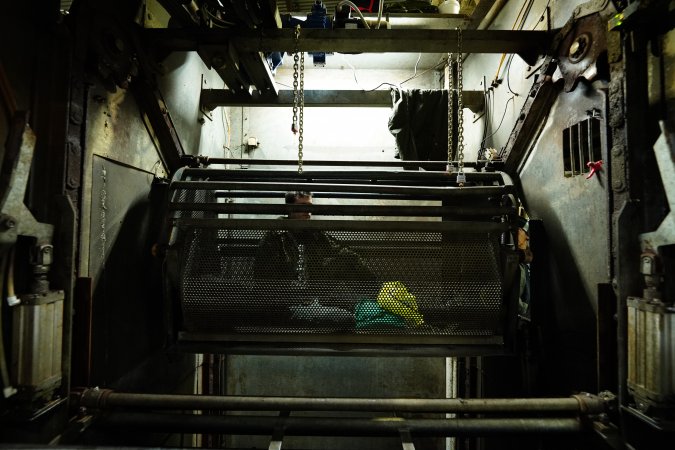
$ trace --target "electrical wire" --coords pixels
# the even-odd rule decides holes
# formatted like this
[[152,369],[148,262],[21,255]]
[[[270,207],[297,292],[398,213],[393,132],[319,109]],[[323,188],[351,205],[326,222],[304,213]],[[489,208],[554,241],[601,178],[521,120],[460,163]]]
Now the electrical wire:
[[374,88],[368,90],[364,90],[364,92],[371,92],[376,90],[382,86],[383,86],[387,85],[397,89],[400,89],[400,86],[398,85],[387,82],[382,82]]
[[[222,121],[224,131],[227,133],[226,144],[223,146],[229,149],[231,143],[231,124],[229,116],[225,107],[222,107],[221,112],[221,123]],[[226,85],[223,86],[226,87]]]
[[357,5],[356,5],[352,2],[348,0],[342,0],[337,4],[336,8],[338,9],[345,5],[346,5],[353,9],[357,14],[366,28],[369,29],[371,28],[367,22],[365,18],[359,9]]
[[[7,397],[11,395],[13,390],[10,381],[6,356],[4,345],[4,336],[2,328],[3,321],[2,312],[3,305],[0,303],[0,378],[2,379],[3,389],[3,397]],[[0,262],[0,298],[4,297],[4,290],[5,280],[7,276],[7,263],[9,256],[7,252],[2,255]]]
[[[543,12],[542,13],[539,17],[540,17],[538,21],[537,21],[532,29],[534,31],[541,21],[542,22],[548,9],[551,0],[548,0]],[[606,5],[609,0],[607,0],[607,2],[605,2],[605,6],[603,6],[600,10],[604,9],[604,8]]]
[[513,95],[517,96],[520,96],[520,94],[513,91],[510,85],[510,70],[514,54],[511,54],[508,61],[507,60],[506,73],[507,88]]
[[206,3],[203,5],[203,9],[209,17],[210,18],[213,25],[219,28],[229,28],[235,25],[235,23],[229,22],[226,21],[212,13],[208,8],[207,4]]
[[429,68],[418,74],[416,73],[412,76],[405,80],[397,84],[387,82],[383,82],[378,85],[374,88],[363,91],[366,92],[371,92],[376,90],[382,86],[387,85],[396,88],[400,89],[402,84],[403,84],[425,74],[432,70],[434,70],[446,65],[447,63],[447,58],[442,58],[436,65]]
[[382,15],[384,3],[384,0],[380,0],[379,2],[378,15],[376,29],[380,29]]
[[515,97],[516,96],[511,96],[507,101],[505,105],[505,108],[502,117],[498,126],[496,130],[488,136],[481,142],[481,147],[485,141],[496,134],[498,132],[502,125],[507,111],[509,102],[513,101]]
[[417,72],[418,65],[420,61],[422,53],[420,52],[418,55],[418,57],[414,67],[414,72],[413,76],[416,76]]
[[[524,26],[525,21],[531,10],[535,0],[529,0],[528,2],[524,2],[521,7],[515,20],[512,26],[512,30],[522,30]],[[499,78],[501,71],[502,66],[506,57],[506,53],[502,53],[499,64],[492,83],[496,83]]]
[[353,77],[357,86],[360,88],[362,88],[361,87],[356,75],[356,70],[354,66],[346,59],[345,54],[341,54],[341,56],[344,62],[351,68],[353,73]]
[[447,58],[443,58],[441,61],[434,66],[431,67],[418,74],[416,74],[405,80],[399,83],[399,85],[401,85],[416,78],[425,74],[432,70],[434,70],[446,65],[447,63]]

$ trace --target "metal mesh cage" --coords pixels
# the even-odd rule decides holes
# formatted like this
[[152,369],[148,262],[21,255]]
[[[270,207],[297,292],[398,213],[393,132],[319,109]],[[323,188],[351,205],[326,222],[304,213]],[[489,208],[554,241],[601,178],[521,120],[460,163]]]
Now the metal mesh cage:
[[276,334],[383,335],[495,336],[502,333],[503,306],[502,277],[500,272],[498,235],[491,233],[302,230],[277,228],[273,230],[210,228],[195,227],[186,229],[181,240],[180,295],[184,331],[196,333]]

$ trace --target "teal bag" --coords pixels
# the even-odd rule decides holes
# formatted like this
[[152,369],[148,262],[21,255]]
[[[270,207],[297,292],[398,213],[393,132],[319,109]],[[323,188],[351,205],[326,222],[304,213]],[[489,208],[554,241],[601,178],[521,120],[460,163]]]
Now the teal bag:
[[355,311],[355,315],[356,329],[379,328],[405,328],[405,320],[400,316],[391,313],[383,309],[377,301],[368,299],[362,299],[356,304]]

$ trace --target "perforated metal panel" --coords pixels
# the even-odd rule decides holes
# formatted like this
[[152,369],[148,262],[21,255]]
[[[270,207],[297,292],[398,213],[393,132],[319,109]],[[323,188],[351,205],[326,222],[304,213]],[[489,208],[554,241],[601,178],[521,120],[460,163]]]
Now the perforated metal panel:
[[223,228],[188,228],[180,241],[180,290],[183,327],[188,332],[250,334],[296,334],[314,333],[340,335],[492,336],[501,334],[504,309],[497,234],[474,233],[302,230],[230,230]]

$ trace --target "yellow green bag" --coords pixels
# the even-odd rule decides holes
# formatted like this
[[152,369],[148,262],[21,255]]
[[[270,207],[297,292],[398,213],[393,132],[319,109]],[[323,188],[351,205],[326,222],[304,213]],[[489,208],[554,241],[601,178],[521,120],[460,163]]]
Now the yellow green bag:
[[384,282],[377,297],[378,302],[382,308],[392,313],[400,316],[404,318],[408,324],[415,326],[423,325],[424,321],[423,316],[418,312],[418,308],[415,296],[409,292],[404,284],[399,281]]

